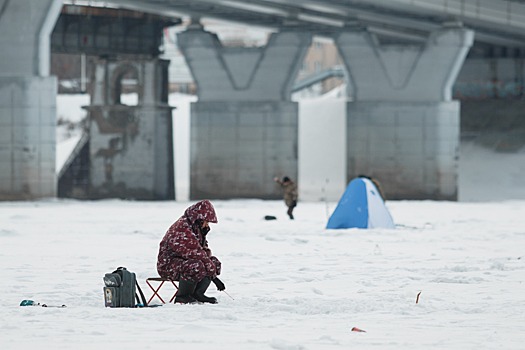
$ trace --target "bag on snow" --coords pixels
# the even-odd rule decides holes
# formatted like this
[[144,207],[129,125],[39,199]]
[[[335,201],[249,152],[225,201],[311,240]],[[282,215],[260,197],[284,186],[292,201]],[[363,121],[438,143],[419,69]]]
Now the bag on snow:
[[[129,271],[124,267],[119,267],[111,273],[107,273],[103,278],[105,286],[103,287],[105,306],[108,307],[126,307],[147,306],[144,296],[137,282],[135,273]],[[142,305],[136,293],[137,287],[142,298]]]

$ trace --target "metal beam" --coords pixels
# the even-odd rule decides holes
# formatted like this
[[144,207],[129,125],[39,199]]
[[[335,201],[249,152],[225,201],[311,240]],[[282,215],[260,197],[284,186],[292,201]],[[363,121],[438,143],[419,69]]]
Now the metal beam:
[[51,40],[51,48],[53,52],[74,53],[82,52],[90,55],[107,56],[116,56],[124,54],[142,55],[156,58],[160,53],[160,48],[162,44],[163,28],[181,23],[180,19],[176,18],[145,14],[141,12],[119,9],[92,7],[69,6],[65,5],[52,33]]

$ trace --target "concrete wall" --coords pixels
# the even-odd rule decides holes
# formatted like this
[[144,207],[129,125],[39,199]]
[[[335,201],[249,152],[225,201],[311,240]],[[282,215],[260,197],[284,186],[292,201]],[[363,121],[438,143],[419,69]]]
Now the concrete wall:
[[[174,199],[173,188],[172,154],[171,133],[171,107],[160,110],[156,108],[128,107],[109,107],[92,106],[88,108],[92,120],[90,130],[90,170],[90,197],[99,198],[170,199]],[[110,130],[102,128],[98,120],[103,119],[113,119],[112,126],[119,129]]]
[[191,199],[208,198],[281,198],[280,188],[272,181],[274,176],[288,176],[296,180],[298,152],[297,146],[298,108],[297,103],[272,101],[266,102],[228,102],[200,102],[191,104]]
[[[90,125],[90,197],[95,198],[174,199],[172,119],[172,108],[167,105],[167,72],[168,62],[160,60],[137,60],[135,61],[98,61],[94,70],[92,98],[92,105],[88,106]],[[115,95],[118,91],[119,80],[125,72],[134,72],[138,81],[138,104],[134,106],[124,105],[118,102],[119,98]]]
[[45,78],[33,77],[0,77],[0,200],[41,198],[46,197],[54,197],[56,193],[55,162],[55,154],[56,142],[55,138],[56,128],[56,79],[49,77]]
[[392,199],[426,199],[457,200],[457,164],[459,153],[459,104],[456,100],[450,102],[415,102],[411,103],[381,102],[361,102],[349,103],[347,112],[348,162],[348,181],[360,174],[372,176],[380,181],[387,198]]
[[0,200],[21,199],[29,199],[45,197],[54,197],[56,193],[55,162],[55,142],[57,81],[54,77],[49,77],[50,46],[49,40],[53,27],[62,5],[61,0],[44,0],[38,1],[18,0],[16,1],[0,1],[0,72]]

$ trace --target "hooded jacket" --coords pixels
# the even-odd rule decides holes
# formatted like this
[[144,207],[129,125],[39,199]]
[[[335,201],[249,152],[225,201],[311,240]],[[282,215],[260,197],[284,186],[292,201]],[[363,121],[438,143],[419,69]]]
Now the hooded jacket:
[[219,275],[221,264],[219,260],[213,256],[207,242],[206,237],[201,231],[198,224],[198,220],[204,220],[214,224],[218,222],[213,205],[207,200],[202,200],[187,208],[184,213],[168,230],[160,243],[157,264],[157,270],[160,276],[174,280],[192,280],[196,282],[207,276],[212,279]]

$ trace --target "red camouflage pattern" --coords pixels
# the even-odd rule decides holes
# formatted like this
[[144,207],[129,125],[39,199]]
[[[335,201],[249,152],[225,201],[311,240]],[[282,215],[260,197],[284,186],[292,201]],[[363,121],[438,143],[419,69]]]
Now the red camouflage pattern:
[[221,270],[221,262],[212,254],[207,241],[195,223],[199,219],[214,223],[218,222],[213,205],[207,200],[202,200],[187,208],[185,212],[168,230],[160,243],[157,265],[157,270],[160,276],[164,278],[169,278],[173,280],[186,280],[197,282],[207,276],[212,279],[219,275]]

